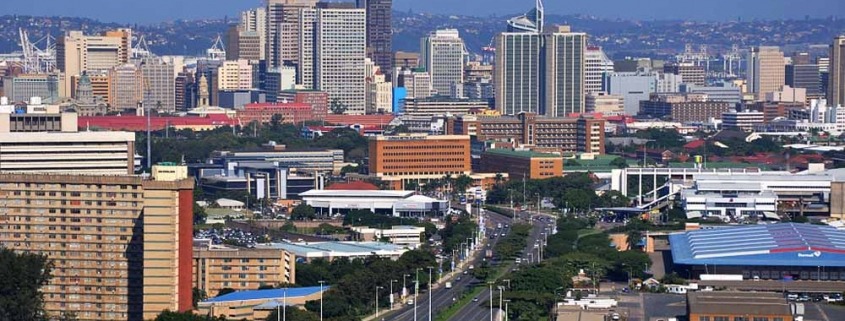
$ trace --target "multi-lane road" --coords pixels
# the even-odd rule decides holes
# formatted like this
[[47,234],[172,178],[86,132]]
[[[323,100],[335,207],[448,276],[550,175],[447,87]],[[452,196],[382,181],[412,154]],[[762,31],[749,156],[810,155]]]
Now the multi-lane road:
[[[447,308],[453,303],[453,299],[460,298],[461,294],[471,285],[481,281],[474,278],[471,273],[465,274],[459,273],[450,279],[444,280],[452,283],[452,289],[446,289],[442,284],[431,292],[431,303],[429,306],[429,294],[421,288],[419,297],[416,303],[416,317],[413,305],[408,305],[404,302],[405,306],[398,310],[384,315],[382,320],[391,321],[428,321],[431,314],[432,321],[439,312]],[[511,219],[506,217],[486,210],[486,218],[485,225],[488,230],[493,230],[498,224],[507,225],[511,224]],[[482,248],[479,252],[467,266],[472,265],[479,266],[483,257],[483,253],[486,248]],[[499,238],[490,239],[486,238],[483,243],[491,249]],[[484,299],[480,297],[479,302]],[[458,282],[457,277],[461,278]]]

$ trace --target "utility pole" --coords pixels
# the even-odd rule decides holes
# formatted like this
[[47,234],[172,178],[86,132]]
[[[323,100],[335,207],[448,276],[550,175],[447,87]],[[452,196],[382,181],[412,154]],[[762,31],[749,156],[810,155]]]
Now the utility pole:
[[433,267],[429,267],[429,288],[428,292],[429,296],[429,302],[428,304],[429,306],[428,321],[432,321],[432,281]]
[[317,282],[320,284],[320,320],[323,321],[323,286],[325,282],[326,281],[321,280]]

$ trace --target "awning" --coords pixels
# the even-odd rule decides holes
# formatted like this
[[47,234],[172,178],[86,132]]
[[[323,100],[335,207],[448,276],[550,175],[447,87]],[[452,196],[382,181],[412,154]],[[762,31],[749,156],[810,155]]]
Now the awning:
[[777,213],[765,211],[764,213],[763,211],[763,216],[768,219],[779,220],[781,219]]

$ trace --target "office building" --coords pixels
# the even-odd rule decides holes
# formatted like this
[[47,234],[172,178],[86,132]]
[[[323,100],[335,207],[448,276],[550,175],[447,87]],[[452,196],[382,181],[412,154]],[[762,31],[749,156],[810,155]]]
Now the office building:
[[541,96],[545,99],[540,109],[544,115],[552,117],[563,117],[573,113],[583,113],[585,109],[585,51],[587,34],[570,32],[569,26],[560,26],[552,32],[543,35],[544,39],[543,58],[541,63],[544,74],[543,78],[545,87]]
[[831,46],[830,53],[828,74],[829,74],[827,85],[827,99],[829,104],[834,106],[839,105],[845,105],[845,35],[835,37]]
[[793,88],[787,85],[785,85],[775,91],[770,92],[765,95],[765,101],[770,102],[793,102],[802,103],[807,101],[807,90],[804,88]]
[[544,32],[544,8],[542,0],[536,0],[534,8],[524,14],[507,20],[507,32],[530,33],[538,34]]
[[464,74],[465,82],[478,81],[492,81],[494,77],[494,66],[489,64],[484,64],[480,62],[476,61],[470,61],[465,64],[464,69]]
[[193,72],[184,71],[177,74],[175,81],[175,93],[174,100],[177,111],[184,111],[196,107],[196,91],[197,89]]
[[254,121],[260,124],[270,124],[274,117],[281,117],[281,122],[288,124],[298,124],[308,121],[314,121],[319,120],[314,117],[311,106],[307,104],[295,103],[248,103],[237,109],[237,117],[240,123],[245,124],[249,124]]
[[404,69],[416,69],[420,67],[420,62],[421,58],[419,53],[411,52],[397,51],[393,56],[393,68]]
[[495,97],[495,92],[492,79],[482,79],[480,80],[471,80],[465,83],[464,84],[464,96],[469,99],[483,100],[492,101]]
[[357,240],[366,242],[387,240],[389,243],[411,249],[415,249],[421,246],[425,236],[425,228],[416,226],[392,226],[391,228],[387,229],[364,227],[353,227],[352,230],[355,234],[355,239]]
[[701,94],[683,93],[657,93],[651,95],[649,100],[640,102],[640,110],[639,115],[655,118],[668,119],[679,122],[707,122],[713,119],[720,119],[722,115],[735,107],[726,102],[720,102],[708,101],[705,95]]
[[105,115],[107,112],[107,105],[101,97],[94,96],[92,83],[89,76],[84,72],[75,83],[75,91],[74,98],[60,104],[59,108],[66,112],[74,112],[79,116],[88,116]]
[[150,59],[145,59],[140,63],[139,70],[143,87],[143,96],[144,107],[154,109],[161,113],[171,113],[176,111],[175,96],[176,89],[175,86],[175,77],[173,67],[158,59],[152,58]]
[[21,75],[2,77],[4,96],[9,98],[12,102],[24,102],[28,101],[33,97],[40,97],[44,102],[53,103],[58,103],[60,98],[67,96],[60,92],[64,80],[62,74],[19,74]]
[[597,92],[591,92],[586,95],[585,104],[585,111],[588,113],[599,113],[609,115],[621,115],[625,114],[624,105],[624,97],[620,95],[614,95],[599,91]]
[[727,102],[735,106],[742,102],[742,88],[740,87],[734,86],[728,83],[724,83],[716,86],[707,86],[703,87],[695,86],[684,86],[681,91],[685,92],[703,94],[707,95],[707,99],[710,101]]
[[240,59],[257,61],[261,59],[261,52],[263,49],[260,35],[258,31],[250,30],[244,30],[238,25],[231,25],[227,31],[226,38],[226,59],[229,60],[241,60]]
[[[333,216],[339,214],[346,214],[353,210],[368,209],[373,213],[387,215],[395,217],[418,217],[433,216],[440,217],[449,211],[448,201],[436,199],[421,195],[416,195],[415,191],[399,190],[311,190],[300,194],[303,202],[314,208],[318,216]],[[394,244],[398,248],[407,249],[405,245]]]
[[212,163],[219,164],[238,162],[265,162],[276,163],[278,168],[287,168],[293,171],[301,173],[328,173],[339,172],[343,165],[344,159],[344,155],[343,150],[325,149],[288,149],[283,145],[276,145],[274,143],[258,148],[228,151],[217,151],[213,152],[211,157]]
[[109,112],[121,112],[127,110],[133,110],[137,108],[139,103],[143,100],[142,90],[143,90],[142,76],[138,67],[134,64],[125,64],[111,68],[109,77],[110,81],[109,108]]
[[217,106],[209,106],[199,107],[196,109],[189,111],[189,114],[196,112],[200,114],[205,114],[217,108],[214,107],[218,107],[225,109],[224,112],[234,114],[234,109],[239,109],[250,103],[263,103],[267,102],[266,95],[263,91],[257,90],[228,90],[218,92],[218,102]]
[[624,110],[626,115],[636,115],[639,110],[639,105],[641,101],[648,100],[651,93],[656,92],[656,78],[653,74],[632,72],[617,72],[612,74],[606,75],[604,87],[609,94],[622,96],[624,101]]
[[323,120],[328,116],[329,102],[328,94],[326,92],[311,90],[294,90],[290,91],[283,91],[278,94],[277,98],[277,102],[290,102],[311,105],[313,117],[317,120]]
[[755,127],[764,123],[764,113],[759,111],[745,111],[739,112],[732,110],[721,114],[721,116],[723,129],[732,130],[739,130],[747,132],[754,131]]
[[[91,84],[92,90],[92,94],[94,97],[106,102],[110,101],[110,87],[111,83],[110,78],[110,71],[106,70],[97,70],[95,71],[89,71],[84,73],[89,77]],[[74,84],[78,84],[80,77],[75,77],[73,83]],[[78,92],[75,88],[72,93],[72,94]]]
[[755,320],[792,321],[793,317],[790,306],[782,294],[774,293],[732,292],[687,292],[687,308],[689,320]]
[[392,32],[392,4],[393,0],[357,0],[357,4],[358,8],[363,8],[366,12],[366,26],[367,34],[366,38],[367,50],[367,55],[383,72],[388,80],[393,69]]
[[231,60],[223,62],[217,69],[216,78],[217,76],[217,90],[221,91],[228,90],[248,90],[253,88],[253,70],[248,60],[241,59],[239,60],[231,61]]
[[672,74],[681,76],[683,83],[696,86],[702,87],[707,85],[705,70],[703,66],[697,66],[692,63],[680,62],[664,65],[663,70],[664,74]]
[[367,114],[382,113],[388,113],[392,111],[392,100],[393,88],[392,84],[387,80],[385,75],[380,68],[369,58],[365,58],[366,94],[365,106]]
[[397,72],[398,76],[398,87],[402,87],[406,89],[406,99],[416,98],[421,99],[427,98],[433,96],[433,91],[431,77],[429,73],[421,69],[404,69]]
[[268,0],[265,11],[266,21],[266,43],[265,56],[268,68],[286,65],[298,65],[300,46],[300,9],[310,9],[315,7],[319,0]]
[[420,47],[421,53],[420,67],[424,69],[431,75],[432,87],[436,94],[441,95],[448,96],[454,84],[462,84],[464,81],[463,71],[466,52],[464,43],[456,29],[445,29],[432,32],[426,37],[422,38]]
[[818,64],[810,63],[808,53],[796,54],[793,58],[793,64],[786,65],[785,74],[785,84],[793,88],[802,88],[806,89],[808,99],[820,99],[826,95],[822,91],[821,75]]
[[227,288],[237,291],[254,290],[263,285],[276,286],[283,284],[295,284],[295,267],[296,259],[293,254],[280,249],[268,249],[238,248],[222,245],[212,245],[210,240],[195,240],[195,245],[193,251],[193,287],[203,290],[210,297],[216,297],[222,289]]
[[471,99],[456,99],[436,96],[428,98],[405,98],[405,104],[404,115],[413,116],[426,116],[428,117],[442,115],[461,115],[468,114],[474,110],[489,110],[489,101],[485,100]]
[[369,138],[369,174],[379,176],[405,176],[409,177],[422,176],[437,178],[441,178],[446,175],[456,176],[462,174],[469,174],[471,170],[470,163],[470,141],[469,136],[453,135],[433,136],[416,134],[393,136],[377,136]]
[[748,62],[748,91],[755,94],[755,99],[760,100],[765,99],[767,93],[773,92],[779,90],[785,83],[785,62],[783,54],[778,47],[764,46],[753,47],[749,53]]
[[71,80],[73,76],[81,75],[83,71],[106,70],[119,65],[128,63],[131,56],[131,29],[118,29],[112,31],[108,31],[99,36],[86,36],[80,31],[70,31],[58,39],[56,46],[56,67],[65,74],[64,82],[60,92],[71,93]]
[[480,171],[491,173],[508,173],[508,177],[513,180],[526,179],[543,179],[563,176],[563,159],[561,155],[506,149],[495,148],[487,150],[481,154],[480,167]]
[[567,117],[545,117],[530,113],[521,113],[515,116],[505,116],[491,117],[468,115],[457,117],[454,122],[453,134],[474,136],[477,141],[490,141],[510,143],[512,147],[529,148],[536,151],[554,153],[588,153],[605,154],[605,119],[588,116],[582,116],[577,118]]
[[156,165],[150,180],[137,176],[124,176],[0,173],[0,200],[5,210],[0,216],[0,243],[8,249],[46,254],[54,264],[50,281],[41,288],[46,313],[56,316],[68,311],[74,312],[79,320],[150,320],[164,310],[190,311],[192,307],[192,267],[193,180],[188,179],[184,166]]
[[584,87],[585,93],[587,93],[603,91],[602,82],[603,76],[614,72],[614,65],[612,59],[611,61],[601,48],[601,47],[590,46],[586,48],[585,55],[585,80]]
[[[313,88],[328,93],[330,101],[338,101],[346,107],[345,114],[365,114],[366,88],[365,62],[366,56],[366,14],[364,10],[346,6],[342,3],[322,3],[315,9],[301,9],[301,38],[300,57],[313,56],[313,62],[302,61],[300,77],[306,81],[309,74],[313,74]],[[313,37],[308,36],[309,31],[313,33]]]
[[266,74],[265,74],[264,89],[267,101],[272,102],[280,102],[278,99],[280,93],[284,91],[294,90],[296,86],[296,71],[295,67],[287,66],[277,67],[268,69]]
[[500,33],[496,38],[496,55],[495,82],[494,86],[496,110],[505,115],[514,115],[522,112],[541,113],[541,96],[541,66],[540,62],[541,44],[541,36],[531,33]]
[[656,79],[656,83],[655,92],[661,93],[672,92],[677,92],[681,91],[681,85],[686,81],[681,77],[683,76],[670,73],[653,73]]
[[[266,58],[265,54],[267,47],[267,7],[262,7],[245,11],[241,13],[241,17],[238,26],[238,30],[258,33],[259,38],[259,60],[265,60]],[[227,49],[227,55],[229,54]],[[239,59],[239,57],[234,59]]]

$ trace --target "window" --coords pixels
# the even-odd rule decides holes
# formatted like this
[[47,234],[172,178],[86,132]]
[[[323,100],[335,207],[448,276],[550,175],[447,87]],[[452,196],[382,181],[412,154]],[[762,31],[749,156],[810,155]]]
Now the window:
[[768,317],[753,317],[753,321],[769,321]]
[[715,316],[714,319],[714,321],[730,321],[728,316]]
[[699,321],[710,321],[710,317],[708,316],[700,316],[699,319]]

